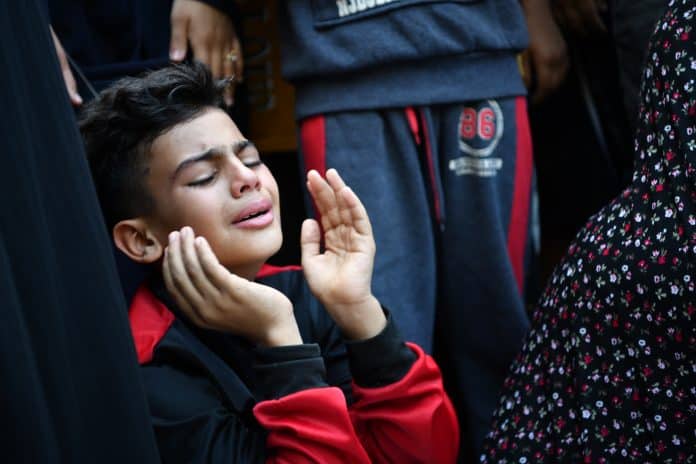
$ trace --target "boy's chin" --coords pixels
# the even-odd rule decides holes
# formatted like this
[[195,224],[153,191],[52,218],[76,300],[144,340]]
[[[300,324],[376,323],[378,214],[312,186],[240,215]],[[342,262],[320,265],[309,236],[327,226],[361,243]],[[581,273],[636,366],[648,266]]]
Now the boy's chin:
[[280,245],[267,249],[246,257],[243,260],[237,259],[222,260],[219,262],[231,272],[248,279],[253,279],[258,272],[265,263],[281,249]]

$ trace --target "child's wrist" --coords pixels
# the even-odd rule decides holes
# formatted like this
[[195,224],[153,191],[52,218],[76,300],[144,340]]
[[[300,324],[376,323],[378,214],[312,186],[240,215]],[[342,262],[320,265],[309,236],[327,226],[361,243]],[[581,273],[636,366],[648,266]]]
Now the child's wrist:
[[303,343],[296,320],[292,314],[290,317],[282,321],[278,324],[268,328],[261,336],[257,342],[260,345],[267,347],[274,347],[294,345],[299,345]]
[[332,316],[346,339],[351,340],[367,340],[377,335],[383,330],[386,325],[387,321],[386,317],[378,300],[372,294],[368,297],[356,303],[341,305],[326,305],[328,311]]

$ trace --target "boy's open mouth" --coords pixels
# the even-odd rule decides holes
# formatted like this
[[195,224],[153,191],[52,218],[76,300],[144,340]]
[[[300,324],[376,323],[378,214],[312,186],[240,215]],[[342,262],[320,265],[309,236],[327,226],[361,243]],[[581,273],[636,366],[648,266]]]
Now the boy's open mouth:
[[269,212],[271,210],[264,210],[254,213],[252,213],[234,222],[234,224],[235,224],[249,220],[263,215]]
[[273,214],[272,209],[273,205],[271,201],[264,198],[262,198],[251,202],[239,212],[232,222],[233,225],[245,227],[254,227],[252,228],[263,227],[269,224],[273,221]]

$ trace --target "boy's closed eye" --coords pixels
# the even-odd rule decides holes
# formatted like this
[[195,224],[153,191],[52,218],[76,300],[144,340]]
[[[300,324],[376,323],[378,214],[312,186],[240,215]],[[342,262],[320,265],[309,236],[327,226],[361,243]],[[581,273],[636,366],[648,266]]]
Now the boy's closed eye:
[[[207,185],[211,183],[216,179],[219,172],[216,168],[215,170],[205,175],[201,176],[194,180],[186,183],[187,186],[192,187],[198,187]],[[242,160],[245,167],[252,169],[260,166],[264,164],[262,160],[257,156],[255,158],[251,158],[246,160]]]
[[245,141],[236,152],[238,159],[243,163],[245,167],[249,168],[253,168],[259,166],[263,164],[259,153],[254,144],[248,141]]
[[265,163],[257,156],[255,159],[246,160],[242,160],[243,164],[248,168],[252,168],[257,167]]
[[217,176],[219,170],[216,170],[211,173],[198,178],[197,179],[187,183],[186,185],[190,187],[197,187],[204,186],[213,182]]
[[[172,177],[173,181],[180,173],[194,169],[193,180],[185,182],[185,186],[198,187],[212,183],[217,177],[222,164],[228,155],[223,147],[213,147],[204,152],[187,159],[178,165]],[[250,169],[260,166],[263,164],[258,151],[253,143],[247,140],[243,140],[233,145],[231,151],[244,166]],[[212,170],[197,176],[196,171],[200,170],[202,165],[203,168],[212,168]]]

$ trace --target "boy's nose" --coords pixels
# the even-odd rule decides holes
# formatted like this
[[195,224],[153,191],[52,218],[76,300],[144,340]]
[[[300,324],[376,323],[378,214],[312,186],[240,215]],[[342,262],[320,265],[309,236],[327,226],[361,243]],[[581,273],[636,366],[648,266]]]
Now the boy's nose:
[[236,166],[231,185],[231,190],[233,197],[238,198],[240,197],[249,190],[258,190],[260,187],[260,181],[258,176],[254,170],[246,166],[240,162],[238,166]]

